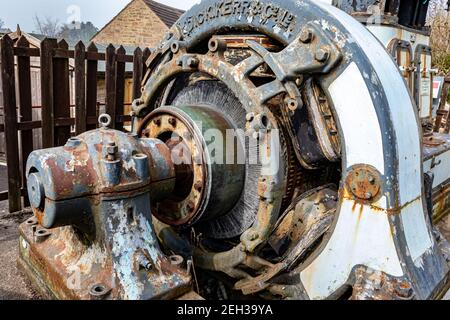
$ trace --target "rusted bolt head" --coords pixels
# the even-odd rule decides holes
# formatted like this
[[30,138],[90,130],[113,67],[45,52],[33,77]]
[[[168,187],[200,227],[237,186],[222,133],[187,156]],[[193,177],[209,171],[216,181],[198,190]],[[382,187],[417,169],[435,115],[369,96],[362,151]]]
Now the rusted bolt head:
[[196,58],[188,58],[187,61],[187,66],[191,68],[195,68],[198,67],[199,63],[199,60]]
[[115,142],[109,142],[107,148],[106,148],[108,156],[109,155],[115,155],[118,151],[118,147]]
[[168,123],[174,127],[176,126],[177,122],[176,118],[172,118],[174,117],[170,118],[169,118],[168,122],[170,122]]
[[211,39],[208,44],[208,48],[212,53],[213,51],[213,53],[218,51],[220,45],[219,44],[219,40],[215,39]]
[[174,41],[171,45],[171,51],[176,54],[176,52],[177,54],[180,48],[179,42],[178,41]]
[[247,239],[250,241],[254,241],[258,239],[259,239],[259,235],[256,231],[252,231],[248,233]]
[[189,213],[192,213],[195,209],[195,204],[191,201],[187,204],[186,208]]
[[330,53],[329,49],[327,48],[320,48],[322,49],[318,49],[315,54],[315,59],[319,62],[325,62],[329,59]]
[[194,187],[197,192],[201,192],[203,188],[203,182],[201,181],[197,181],[194,186]]
[[299,38],[301,42],[306,43],[308,43],[312,41],[314,36],[313,31],[307,28],[301,31],[300,36]]
[[373,198],[373,194],[371,192],[367,192],[365,195],[365,199],[368,200],[372,199]]
[[289,110],[294,111],[298,109],[298,102],[294,99],[287,99],[287,101],[286,102],[289,109]]
[[413,290],[410,284],[406,282],[401,282],[395,289],[395,291],[398,296],[402,298],[410,298],[413,294]]

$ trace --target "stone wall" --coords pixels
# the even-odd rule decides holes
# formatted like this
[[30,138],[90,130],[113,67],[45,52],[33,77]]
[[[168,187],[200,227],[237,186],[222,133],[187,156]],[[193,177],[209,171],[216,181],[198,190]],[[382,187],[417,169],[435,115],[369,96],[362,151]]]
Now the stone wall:
[[142,48],[148,47],[153,48],[158,44],[168,29],[167,27],[153,11],[141,0],[134,0],[117,16],[91,40],[96,43],[108,44],[110,43],[128,46],[138,46]]

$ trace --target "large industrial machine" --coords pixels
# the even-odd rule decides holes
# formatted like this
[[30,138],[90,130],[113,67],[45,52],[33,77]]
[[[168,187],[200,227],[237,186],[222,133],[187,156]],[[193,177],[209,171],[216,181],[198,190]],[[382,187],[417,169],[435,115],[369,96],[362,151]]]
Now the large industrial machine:
[[63,299],[181,299],[185,298],[228,299],[437,299],[448,288],[450,246],[432,223],[450,211],[450,135],[433,132],[431,49],[425,23],[428,2],[415,0],[365,1],[247,0],[205,0],[184,14],[149,58],[141,98],[133,103],[133,131],[126,133],[110,129],[110,117],[101,115],[100,128],[69,140],[64,147],[32,152],[27,164],[28,192],[35,216],[20,226],[20,265],[45,297]]

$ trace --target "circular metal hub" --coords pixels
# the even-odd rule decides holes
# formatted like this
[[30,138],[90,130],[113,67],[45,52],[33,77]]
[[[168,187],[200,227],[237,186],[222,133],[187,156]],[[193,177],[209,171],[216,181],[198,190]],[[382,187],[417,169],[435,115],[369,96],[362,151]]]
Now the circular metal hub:
[[245,179],[245,161],[240,164],[238,155],[244,151],[240,139],[234,140],[231,149],[227,143],[227,134],[235,132],[236,128],[221,112],[205,106],[186,106],[184,107],[163,107],[156,110],[150,115],[149,124],[144,132],[145,136],[159,139],[165,142],[172,152],[172,159],[175,166],[177,178],[175,190],[169,199],[153,205],[153,214],[164,223],[175,226],[191,225],[198,221],[205,221],[219,217],[229,212],[241,197]]

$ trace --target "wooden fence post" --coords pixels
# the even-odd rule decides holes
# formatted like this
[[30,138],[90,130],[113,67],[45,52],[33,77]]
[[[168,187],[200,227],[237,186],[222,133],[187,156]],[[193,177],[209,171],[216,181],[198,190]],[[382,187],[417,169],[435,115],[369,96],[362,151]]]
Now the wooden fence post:
[[86,98],[86,76],[85,59],[86,55],[85,50],[85,45],[81,41],[76,44],[74,56],[75,58],[75,123],[76,135],[80,135],[82,133],[86,131],[87,125]]
[[143,66],[143,72],[142,74],[144,78],[145,73],[146,75],[147,69],[147,61],[149,58],[151,54],[151,50],[148,47],[144,49],[143,54],[142,64]]
[[[444,110],[448,99],[450,87],[450,75],[446,77],[444,81],[444,85],[442,98],[441,105],[444,107],[442,107]],[[448,111],[447,116],[446,122],[445,133],[450,133],[450,111]]]
[[[126,52],[125,47],[121,46],[117,49],[116,56],[116,81],[115,86],[116,90],[115,105],[115,111],[116,117],[120,115],[123,119],[124,112],[125,84],[125,75],[126,67],[125,58]],[[118,130],[123,130],[124,124],[122,120],[119,121],[116,119],[115,128],[120,129]]]
[[55,136],[54,117],[54,98],[53,91],[54,87],[53,74],[53,50],[58,47],[56,39],[45,38],[41,43],[41,93],[42,107],[41,111],[42,119],[42,142],[43,148],[49,148],[54,147]]
[[[94,43],[91,43],[87,50],[87,55],[86,86],[86,105],[87,119],[94,117],[95,121],[98,116],[97,113],[97,83],[98,63],[98,59],[90,59],[89,54],[97,54],[98,50]],[[97,127],[96,120],[94,124],[87,124],[87,130],[92,130]]]
[[[70,107],[70,94],[69,71],[68,45],[65,40],[61,40],[58,44],[58,57],[53,57],[53,84],[54,102],[55,132],[55,137],[54,146],[63,146],[71,136],[71,125],[65,121],[71,118]],[[57,123],[59,119],[60,123]]]
[[7,34],[1,38],[1,68],[2,84],[4,103],[4,120],[7,160],[8,182],[8,189],[9,211],[12,212],[20,211],[22,207],[21,200],[21,185],[20,172],[19,155],[18,132],[15,85],[15,63],[13,43],[12,39]]
[[143,54],[142,49],[138,47],[134,52],[133,63],[133,100],[135,100],[141,97],[141,84],[143,76]]
[[[18,81],[20,113],[20,121],[23,122],[32,121],[32,110],[31,79],[30,56],[26,55],[21,55],[17,57]],[[22,172],[22,185],[26,190],[27,182],[26,162],[33,149],[33,132],[32,128],[27,130],[22,130],[21,134]],[[25,36],[21,36],[17,42],[17,48],[29,48],[29,43]],[[29,206],[28,195],[25,192],[24,199],[24,206]]]
[[106,89],[106,113],[110,115],[112,120],[111,128],[116,129],[116,107],[115,103],[116,99],[116,89],[115,87],[116,83],[115,78],[116,80],[116,54],[114,46],[111,43],[106,50],[106,68],[105,77],[106,85],[105,83]]

